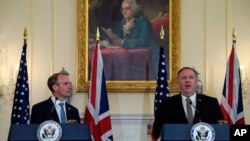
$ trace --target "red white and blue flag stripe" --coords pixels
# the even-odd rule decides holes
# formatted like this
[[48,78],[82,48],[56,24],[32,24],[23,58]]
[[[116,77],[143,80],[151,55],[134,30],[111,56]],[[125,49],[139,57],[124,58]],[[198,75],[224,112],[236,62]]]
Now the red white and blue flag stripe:
[[223,93],[221,101],[221,109],[223,113],[224,117],[224,118],[228,123],[229,124],[245,124],[243,108],[242,94],[241,81],[240,67],[238,57],[236,53],[235,46],[236,48],[236,40],[234,40],[233,43],[231,53],[228,60],[226,73],[224,85],[223,89]]
[[92,138],[93,141],[112,141],[113,139],[112,131],[111,120],[109,109],[109,105],[106,87],[106,85],[104,73],[104,69],[102,57],[100,50],[99,43],[97,42],[93,57],[92,68],[90,86],[89,93],[89,97],[85,111],[84,122],[88,124],[89,126]]

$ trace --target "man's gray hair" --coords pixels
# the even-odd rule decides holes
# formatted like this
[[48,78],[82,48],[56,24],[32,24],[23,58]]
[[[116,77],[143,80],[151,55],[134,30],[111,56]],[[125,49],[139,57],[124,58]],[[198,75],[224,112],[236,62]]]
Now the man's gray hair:
[[134,15],[135,16],[139,14],[141,12],[140,7],[137,3],[136,0],[123,0],[122,4],[123,3],[127,3],[130,4]]

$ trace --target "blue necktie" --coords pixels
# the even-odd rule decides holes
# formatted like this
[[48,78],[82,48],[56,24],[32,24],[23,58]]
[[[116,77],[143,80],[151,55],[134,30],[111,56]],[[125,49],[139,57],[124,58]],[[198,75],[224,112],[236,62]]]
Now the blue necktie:
[[66,123],[66,115],[64,109],[64,103],[59,103],[59,104],[61,108],[60,113],[61,121],[62,125],[64,123]]

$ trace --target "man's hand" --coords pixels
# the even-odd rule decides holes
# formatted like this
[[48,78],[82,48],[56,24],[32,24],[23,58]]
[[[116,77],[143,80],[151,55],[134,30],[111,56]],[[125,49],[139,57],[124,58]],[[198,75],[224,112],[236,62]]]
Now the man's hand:
[[133,29],[135,25],[134,19],[133,19],[129,21],[126,21],[126,23],[123,27],[124,32],[125,34],[129,34],[132,28]]

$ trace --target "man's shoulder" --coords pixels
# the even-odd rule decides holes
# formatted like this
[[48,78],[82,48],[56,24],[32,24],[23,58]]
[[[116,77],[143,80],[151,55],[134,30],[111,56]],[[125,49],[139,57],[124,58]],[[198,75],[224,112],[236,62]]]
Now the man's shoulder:
[[197,94],[197,98],[202,100],[213,101],[217,101],[217,98],[203,94]]
[[181,95],[180,94],[177,94],[173,95],[169,97],[164,100],[165,103],[169,103],[174,102],[174,104],[177,100],[181,99]]
[[66,105],[70,108],[74,110],[79,110],[77,108],[69,103],[66,103]]
[[181,98],[181,94],[179,93],[177,94],[175,94],[169,97],[171,99],[177,99]]
[[39,107],[45,105],[46,106],[50,105],[48,104],[53,102],[52,101],[49,97],[49,99],[44,100],[33,105],[33,107]]
[[150,22],[146,16],[140,15],[142,16],[139,16],[135,17],[135,19],[137,22],[138,23],[150,23]]

